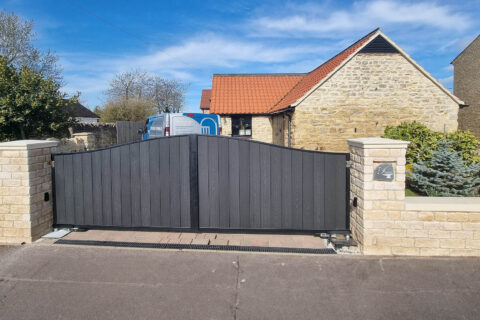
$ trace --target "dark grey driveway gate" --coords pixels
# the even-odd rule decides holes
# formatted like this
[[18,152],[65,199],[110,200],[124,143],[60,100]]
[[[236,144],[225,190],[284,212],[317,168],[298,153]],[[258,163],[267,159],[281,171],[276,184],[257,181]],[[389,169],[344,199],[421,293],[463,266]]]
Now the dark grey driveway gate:
[[347,162],[348,154],[317,152],[287,148],[248,140],[211,136],[198,136],[198,145],[200,228],[244,230],[288,230],[295,231],[348,230],[347,185]]
[[202,230],[306,232],[333,231],[348,231],[348,154],[317,152],[292,149],[254,141],[228,137],[191,135],[161,138],[131,143],[93,151],[54,155],[54,194],[55,224],[62,225],[100,227],[185,229],[195,231]]

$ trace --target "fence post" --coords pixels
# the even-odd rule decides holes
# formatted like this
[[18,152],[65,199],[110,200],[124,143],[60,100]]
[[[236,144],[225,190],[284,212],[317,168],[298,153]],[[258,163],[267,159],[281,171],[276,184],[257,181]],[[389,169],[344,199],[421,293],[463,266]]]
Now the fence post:
[[190,177],[190,216],[191,230],[195,232],[199,232],[199,194],[198,171],[198,135],[189,135],[189,149]]
[[50,158],[58,142],[54,141],[32,140],[23,140],[0,143],[0,162],[1,166],[0,175],[0,243],[29,243],[39,238],[51,229],[53,217],[51,169]]
[[413,241],[400,234],[394,237],[385,233],[395,232],[395,224],[394,220],[399,218],[401,214],[405,209],[405,153],[409,142],[382,138],[361,138],[357,139],[347,139],[351,156],[350,181],[350,187],[352,206],[350,213],[350,227],[354,238],[358,242],[363,254],[381,254],[389,255],[393,254],[392,247],[404,245],[406,242]]

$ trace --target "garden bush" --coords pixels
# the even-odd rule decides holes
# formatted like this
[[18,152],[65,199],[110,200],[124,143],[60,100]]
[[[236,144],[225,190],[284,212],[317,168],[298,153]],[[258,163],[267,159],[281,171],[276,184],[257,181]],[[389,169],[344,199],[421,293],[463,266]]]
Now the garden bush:
[[479,163],[472,163],[467,166],[459,151],[455,151],[452,142],[439,142],[437,151],[434,151],[431,159],[413,165],[413,172],[409,175],[408,180],[409,186],[414,190],[422,194],[430,196],[474,196],[480,185],[480,178],[478,174],[480,167]]
[[423,161],[431,160],[433,152],[439,150],[439,143],[446,140],[451,150],[458,151],[466,166],[478,162],[480,159],[476,154],[476,150],[480,145],[480,143],[471,132],[459,130],[451,133],[446,134],[446,136],[439,132],[434,131],[419,122],[405,122],[398,126],[387,126],[383,137],[393,139],[410,141],[406,154],[407,163],[412,164],[417,164]]

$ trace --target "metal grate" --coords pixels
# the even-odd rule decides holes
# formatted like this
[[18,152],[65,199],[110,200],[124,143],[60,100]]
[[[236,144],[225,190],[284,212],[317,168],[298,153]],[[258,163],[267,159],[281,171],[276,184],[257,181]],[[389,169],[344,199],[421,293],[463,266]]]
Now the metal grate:
[[170,249],[180,249],[203,250],[241,251],[252,252],[266,252],[289,253],[318,254],[337,254],[332,248],[298,248],[276,247],[241,246],[215,245],[182,244],[158,243],[149,243],[127,242],[105,241],[81,240],[74,240],[60,239],[55,242],[55,244],[80,245],[95,246],[127,247],[138,248]]

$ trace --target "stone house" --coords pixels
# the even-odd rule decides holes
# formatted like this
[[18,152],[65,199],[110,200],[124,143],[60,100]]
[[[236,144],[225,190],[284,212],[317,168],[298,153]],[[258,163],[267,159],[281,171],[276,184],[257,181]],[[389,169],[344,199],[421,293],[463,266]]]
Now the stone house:
[[261,141],[310,150],[347,151],[346,139],[370,136],[382,136],[386,125],[397,125],[405,121],[420,121],[432,129],[440,131],[451,131],[457,129],[458,108],[464,103],[441,84],[380,30],[376,29],[309,73],[253,74],[213,74],[210,104],[203,107],[203,111],[222,115],[223,135],[239,136]]
[[460,109],[459,114],[459,128],[463,130],[468,130],[475,134],[476,138],[480,138],[480,59],[480,35],[475,39],[451,62],[454,68],[454,91],[455,95],[461,98],[469,106]]

